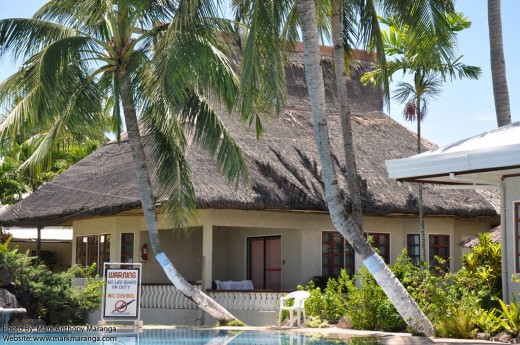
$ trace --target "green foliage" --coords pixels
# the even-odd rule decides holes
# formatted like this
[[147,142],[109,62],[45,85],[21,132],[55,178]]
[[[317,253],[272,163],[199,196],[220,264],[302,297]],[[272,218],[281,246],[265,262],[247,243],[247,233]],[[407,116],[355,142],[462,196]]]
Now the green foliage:
[[[477,246],[471,253],[464,256],[463,267],[458,273],[446,273],[443,268],[443,262],[438,258],[438,267],[432,268],[424,262],[419,266],[414,266],[406,251],[402,252],[391,269],[434,325],[437,334],[444,337],[463,338],[473,338],[479,329],[492,336],[505,328],[515,334],[520,333],[520,308],[516,300],[509,307],[501,302],[502,312],[492,309],[499,304],[496,297],[499,293],[495,279],[500,276],[500,251],[497,245],[487,240],[486,234]],[[393,331],[403,331],[407,325],[364,266],[351,279],[344,270],[337,278],[329,278],[324,289],[318,288],[312,280],[306,288],[312,295],[306,302],[307,315],[334,322],[347,315],[354,329]]]
[[90,278],[95,270],[95,266],[86,269],[76,265],[64,272],[56,274],[48,270],[46,266],[37,262],[26,254],[19,253],[17,249],[9,250],[4,243],[0,248],[0,269],[7,269],[12,272],[15,279],[15,294],[20,304],[26,308],[29,315],[43,320],[47,323],[64,325],[71,324],[84,324],[89,312],[99,309],[101,298],[103,281],[98,279],[87,279],[85,286],[72,286],[72,280],[77,277]]
[[520,332],[520,305],[514,296],[512,302],[508,307],[501,299],[499,301],[501,308],[501,315],[503,320],[502,325],[506,330],[515,335],[518,335]]
[[[306,289],[311,295],[306,301],[305,305],[307,316],[315,320],[312,324],[323,325],[323,321],[338,322],[343,316],[348,316],[354,329],[359,329],[393,331],[405,330],[406,324],[386,296],[382,290],[371,276],[367,269],[363,266],[354,277],[350,278],[344,269],[337,278],[330,277],[323,292],[320,287],[316,287],[314,281],[310,281]],[[356,286],[356,281],[360,282],[360,287]]]
[[328,327],[329,324],[327,320],[323,320],[319,317],[314,315],[311,315],[307,317],[306,322],[306,327],[313,328],[324,328]]
[[356,286],[354,279],[347,283],[347,292],[348,296],[347,309],[347,314],[351,322],[354,329],[362,329],[373,330],[377,329],[379,325],[378,318],[377,319],[379,305],[384,298],[386,298],[382,289],[378,286],[370,275],[367,269],[364,266],[359,269],[356,275],[359,280],[360,287]]
[[446,306],[446,309],[444,318],[440,319],[436,322],[435,327],[437,334],[443,337],[454,338],[473,339],[478,330],[476,320],[478,311],[473,304],[475,303],[475,299],[466,297],[460,304]]
[[397,311],[391,301],[387,297],[381,301],[378,307],[377,312],[377,318],[379,322],[379,329],[383,331],[390,332],[395,332],[404,330],[407,326],[406,322],[403,319]]
[[[347,305],[347,314],[351,322],[354,329],[378,330],[389,331],[400,331],[406,329],[406,324],[371,275],[366,267],[362,266],[358,271],[353,279],[346,282],[348,298]],[[356,279],[359,283],[359,286],[355,284]]]
[[500,332],[503,328],[501,314],[497,309],[492,309],[490,310],[481,310],[479,315],[475,322],[479,329],[490,336],[492,336]]
[[[328,320],[332,322],[336,322],[344,316],[346,311],[346,302],[344,292],[346,288],[346,284],[351,280],[346,271],[343,270],[337,279],[329,278],[322,293],[321,288],[315,286],[314,281],[311,280],[305,289],[310,293],[310,297],[306,300],[305,304],[306,314],[310,316],[314,316],[320,318],[320,320]],[[300,285],[299,289],[303,289]]]
[[24,193],[31,193],[40,187],[44,183],[51,180],[98,148],[100,144],[104,143],[106,139],[102,141],[86,140],[75,143],[61,143],[50,151],[49,156],[45,164],[37,168],[31,169],[27,169],[26,164],[37,148],[38,141],[33,138],[21,143],[15,141],[20,139],[18,134],[15,139],[10,138],[3,141],[0,147],[0,154],[3,159],[0,165],[0,204],[5,205],[11,205],[21,200]]
[[478,329],[492,336],[505,328],[512,332],[520,330],[518,311],[518,306],[514,303],[508,307],[503,304],[501,314],[493,308],[499,307],[497,296],[501,295],[500,245],[489,241],[489,234],[479,235],[479,244],[473,248],[472,252],[465,255],[462,260],[462,269],[455,273],[445,273],[441,268],[442,262],[433,270],[424,263],[419,267],[414,266],[405,251],[400,255],[392,269],[408,291],[434,325],[437,333],[441,336],[459,338],[473,338]]
[[485,284],[494,296],[500,297],[502,285],[501,262],[501,242],[495,243],[490,240],[492,234],[488,233],[482,233],[478,235],[479,242],[472,250],[470,253],[466,254],[462,257],[462,264],[463,268],[459,273]]

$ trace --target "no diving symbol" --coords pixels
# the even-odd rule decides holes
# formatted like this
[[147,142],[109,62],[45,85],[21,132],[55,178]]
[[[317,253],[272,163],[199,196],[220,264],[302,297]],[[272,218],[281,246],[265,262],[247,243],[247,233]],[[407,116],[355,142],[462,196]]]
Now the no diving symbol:
[[121,313],[125,312],[127,309],[128,305],[135,301],[135,299],[128,302],[124,301],[125,300],[120,300],[115,303],[115,308],[112,312],[112,313],[116,312]]

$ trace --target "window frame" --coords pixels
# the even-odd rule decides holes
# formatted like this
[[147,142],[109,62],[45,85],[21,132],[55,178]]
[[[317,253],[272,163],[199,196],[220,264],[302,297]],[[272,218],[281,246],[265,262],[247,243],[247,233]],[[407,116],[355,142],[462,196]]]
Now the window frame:
[[[134,263],[134,261],[135,241],[136,237],[134,232],[121,232],[120,237],[120,262],[123,263]],[[129,243],[123,242],[123,239],[124,235],[132,235],[132,240],[131,244]],[[127,247],[131,248],[130,254],[127,254],[123,249]],[[131,261],[126,261],[125,258],[129,256],[130,260]]]
[[365,232],[364,235],[368,240],[368,236],[372,237],[373,241],[372,246],[375,248],[379,249],[379,252],[381,252],[380,246],[381,248],[381,246],[379,238],[382,236],[387,236],[387,243],[383,246],[388,248],[386,254],[377,253],[383,258],[383,259],[386,264],[388,265],[390,264],[391,254],[391,234],[389,233],[371,232]]
[[[334,236],[340,236],[342,240],[342,263],[340,266],[340,270],[344,268],[351,277],[355,272],[355,252],[351,245],[346,240],[338,231],[334,230],[322,230],[321,235],[321,244],[320,248],[321,264],[321,275],[331,275],[336,274],[333,269],[337,266],[334,262],[335,251],[332,251],[332,256],[329,255],[329,265],[324,264],[324,257],[325,255],[323,249],[325,244],[334,245],[339,242],[332,241],[326,242],[323,241],[323,237],[324,233],[329,233]],[[329,274],[324,273],[324,267],[329,267]]]
[[[445,271],[449,271],[450,270],[451,262],[450,257],[451,259],[451,236],[448,234],[429,234],[428,237],[428,264],[432,267],[438,266],[436,265],[438,264],[432,265],[430,261],[434,260],[435,256],[443,257],[446,261],[445,267],[443,267]],[[438,251],[437,249],[437,254],[432,255],[432,248],[431,239],[434,238],[440,238],[443,237],[447,238],[447,245],[445,246],[438,245],[439,241],[437,239],[437,244],[432,247],[437,248],[447,248],[447,257],[446,257],[439,255]]]
[[110,233],[102,233],[98,234],[85,234],[76,236],[76,264],[83,266],[91,265],[96,262],[96,273],[102,276],[104,275],[103,266],[104,262],[110,262],[110,249],[111,237]]
[[[420,234],[416,233],[411,233],[406,235],[406,246],[408,255],[410,258],[413,265],[418,266],[420,265],[421,243],[420,242]],[[419,239],[417,244],[413,243],[412,244],[409,238],[413,236]],[[412,254],[411,248],[413,247],[417,247],[418,249],[418,254]]]

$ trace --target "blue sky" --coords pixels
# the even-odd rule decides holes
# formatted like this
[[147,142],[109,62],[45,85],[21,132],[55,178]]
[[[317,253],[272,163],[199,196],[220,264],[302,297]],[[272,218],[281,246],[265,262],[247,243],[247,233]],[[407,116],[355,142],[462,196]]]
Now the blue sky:
[[[464,63],[481,67],[483,72],[481,79],[477,81],[467,80],[457,80],[446,83],[439,98],[430,104],[428,115],[423,122],[423,136],[440,145],[445,145],[458,140],[496,128],[496,121],[492,89],[489,56],[489,41],[487,23],[487,1],[463,0],[456,0],[456,9],[463,12],[472,22],[472,27],[460,33],[459,38],[459,52],[463,57]],[[520,48],[515,39],[515,17],[520,11],[520,1],[514,0],[502,0],[502,19],[506,67],[511,105],[512,121],[520,121]],[[0,18],[29,17],[46,1],[40,0],[24,0],[18,1],[2,2],[2,10],[0,14]],[[414,131],[417,124],[404,122],[401,115],[402,105],[392,103],[389,115]],[[15,71],[17,66],[10,60],[5,58],[0,61],[0,81]],[[400,79],[397,74],[395,80]]]

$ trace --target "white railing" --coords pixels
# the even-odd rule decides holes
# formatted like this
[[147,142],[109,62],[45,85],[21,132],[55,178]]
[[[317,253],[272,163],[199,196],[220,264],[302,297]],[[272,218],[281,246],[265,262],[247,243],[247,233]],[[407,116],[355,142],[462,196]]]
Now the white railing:
[[141,288],[141,308],[154,308],[177,309],[198,309],[195,303],[188,299],[172,285],[143,285]]
[[225,308],[231,310],[242,310],[265,311],[278,311],[279,299],[284,294],[280,292],[254,292],[250,291],[246,292],[240,292],[236,291],[232,292],[222,291],[211,291],[208,295]]
[[[273,311],[278,311],[279,298],[284,294],[280,292],[228,291],[211,291],[207,294],[225,308],[231,310]],[[188,299],[172,285],[143,285],[141,289],[141,307],[146,308],[183,309],[197,309],[195,303]]]

